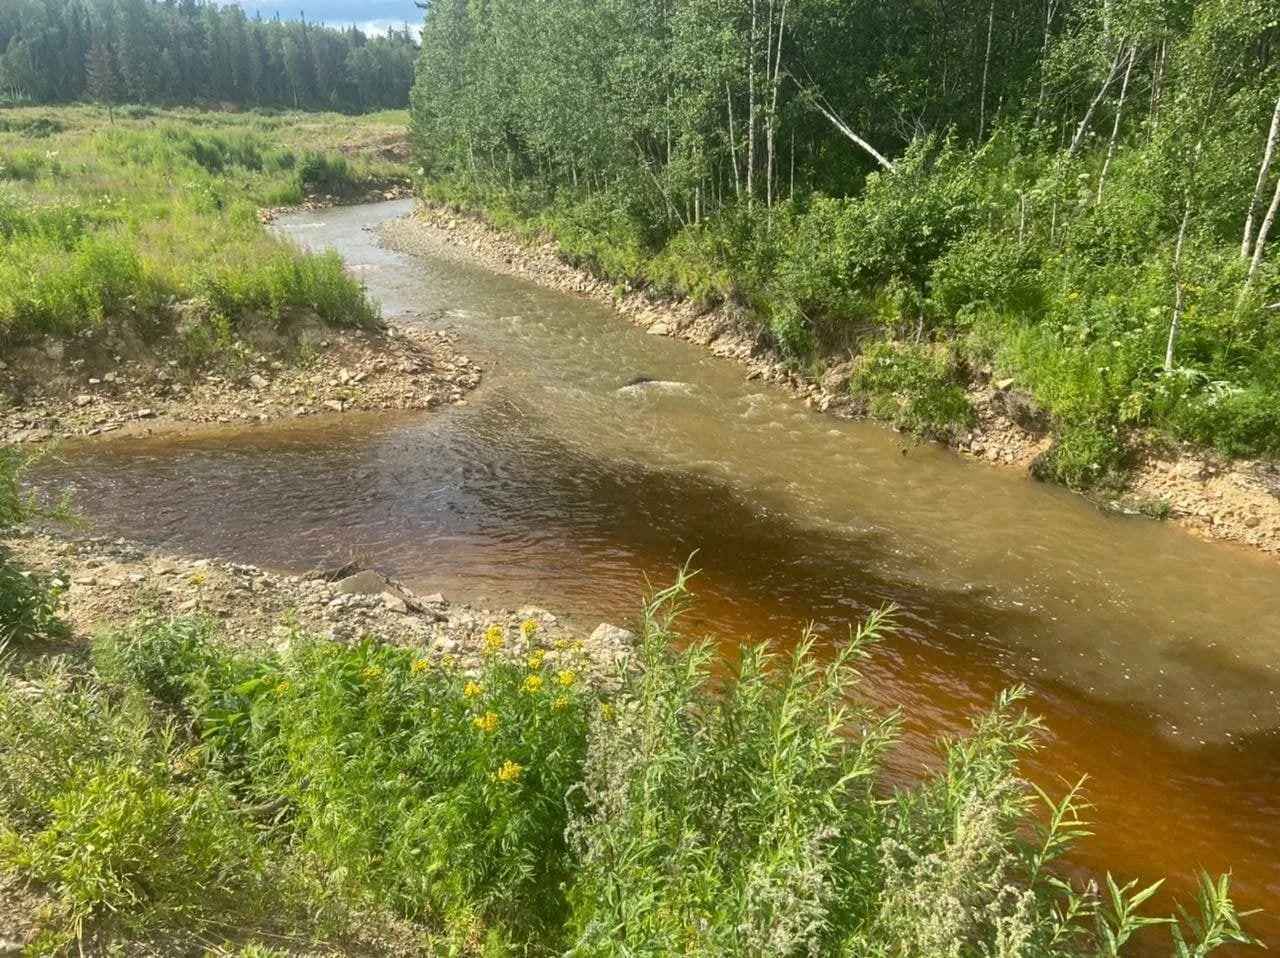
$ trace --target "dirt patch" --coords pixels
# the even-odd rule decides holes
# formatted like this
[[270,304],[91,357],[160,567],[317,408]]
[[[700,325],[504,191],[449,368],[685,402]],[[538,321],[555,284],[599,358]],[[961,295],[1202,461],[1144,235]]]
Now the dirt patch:
[[[707,311],[687,302],[655,301],[639,291],[620,290],[561,259],[553,242],[523,243],[509,233],[476,219],[442,207],[423,207],[411,217],[383,224],[382,237],[387,245],[402,252],[463,261],[604,302],[650,334],[674,336],[702,345],[716,354],[743,362],[748,368],[747,377],[777,384],[811,408],[844,418],[863,418],[866,409],[846,388],[854,365],[843,357],[832,357],[818,378],[788,367],[764,342],[743,311],[727,304]],[[1186,452],[1172,457],[1150,451],[1142,456],[1118,507],[1166,517],[1204,537],[1244,543],[1280,555],[1280,465],[1254,462],[1218,463],[1202,453]],[[950,446],[965,456],[1024,472],[1053,445],[1050,423],[1014,380],[992,381],[992,370],[980,370],[967,394],[976,418],[973,428],[946,438]]]
[[204,372],[191,370],[176,360],[163,360],[164,353],[117,344],[119,352],[94,347],[89,356],[71,356],[62,343],[31,347],[0,366],[0,441],[40,442],[61,437],[135,432],[150,433],[195,423],[247,423],[360,410],[424,410],[452,403],[465,403],[464,394],[480,383],[481,371],[468,357],[457,354],[447,333],[409,328],[339,329],[311,323],[291,330],[288,336],[246,333],[233,355],[220,359]]
[[1280,555],[1280,466],[1273,462],[1240,461],[1228,463],[1201,452],[1186,450],[1179,453],[1150,456],[1144,459],[1130,478],[1128,493],[1145,510],[1156,509],[1204,538],[1223,539],[1256,547],[1273,555]]

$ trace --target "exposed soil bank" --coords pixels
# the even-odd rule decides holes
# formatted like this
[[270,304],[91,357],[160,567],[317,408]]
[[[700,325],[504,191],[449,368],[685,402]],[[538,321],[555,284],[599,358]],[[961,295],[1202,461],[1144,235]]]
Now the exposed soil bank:
[[[678,337],[705,347],[717,355],[735,359],[749,366],[748,376],[780,385],[811,407],[846,419],[864,416],[865,409],[846,387],[854,365],[838,357],[826,363],[820,379],[787,367],[777,354],[766,348],[744,312],[730,305],[704,311],[687,302],[650,299],[645,293],[625,290],[620,296],[614,286],[562,260],[554,242],[525,243],[509,232],[443,207],[422,207],[411,217],[384,224],[381,237],[389,247],[407,253],[463,261],[603,302],[651,334]],[[1115,508],[1157,511],[1201,536],[1251,545],[1272,554],[1280,554],[1280,466],[1265,462],[1220,462],[1211,454],[1192,450],[1150,451],[1143,454]],[[993,381],[991,370],[983,370],[968,394],[977,419],[973,429],[950,438],[951,447],[972,458],[1025,471],[1052,446],[1053,436],[1026,415],[1029,397],[1010,381]]]
[[367,184],[362,190],[344,195],[320,194],[307,198],[300,204],[260,208],[257,212],[259,223],[269,224],[282,216],[294,213],[315,211],[335,207],[414,198],[415,194],[410,179],[405,178],[382,180]]
[[283,334],[271,328],[245,332],[231,351],[193,367],[168,357],[166,350],[129,342],[127,335],[78,345],[53,341],[19,350],[0,364],[0,442],[38,442],[67,436],[168,431],[191,424],[259,422],[352,410],[423,410],[450,403],[464,403],[463,394],[480,383],[480,370],[465,356],[457,355],[447,334],[408,328],[340,329],[317,324],[299,324]]

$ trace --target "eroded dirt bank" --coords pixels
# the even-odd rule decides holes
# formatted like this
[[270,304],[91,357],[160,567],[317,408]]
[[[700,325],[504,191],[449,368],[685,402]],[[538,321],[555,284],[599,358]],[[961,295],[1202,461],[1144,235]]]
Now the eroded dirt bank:
[[167,357],[167,353],[130,344],[125,336],[77,348],[55,341],[26,348],[0,362],[0,441],[34,443],[63,437],[157,432],[197,424],[261,422],[354,410],[424,410],[446,404],[465,402],[464,394],[480,383],[481,371],[470,359],[457,353],[448,334],[414,328],[342,329],[313,324],[292,330],[287,337],[267,336],[239,341],[238,348],[209,362],[192,366]]
[[[812,408],[848,419],[864,416],[864,406],[847,391],[853,364],[838,357],[826,363],[818,379],[787,367],[779,356],[764,346],[741,311],[729,305],[701,311],[688,302],[652,300],[641,292],[623,291],[564,261],[551,241],[524,243],[512,234],[446,208],[421,206],[411,217],[383,224],[381,235],[387,246],[405,253],[466,262],[603,302],[650,334],[679,337],[746,364],[748,377],[778,384]],[[1209,453],[1184,449],[1144,452],[1123,496],[1108,505],[1125,511],[1140,510],[1159,513],[1202,537],[1232,541],[1280,555],[1280,466],[1266,462],[1222,462]],[[968,395],[977,421],[972,429],[951,438],[950,445],[964,456],[1026,472],[1054,441],[1038,415],[1028,415],[1029,396],[1013,380],[997,380],[992,370],[981,370]]]

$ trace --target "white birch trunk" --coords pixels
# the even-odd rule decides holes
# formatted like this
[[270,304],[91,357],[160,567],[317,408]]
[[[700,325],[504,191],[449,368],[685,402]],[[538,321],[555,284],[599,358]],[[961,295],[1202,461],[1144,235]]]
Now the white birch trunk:
[[980,144],[983,140],[986,126],[986,108],[989,72],[993,38],[993,31],[996,0],[991,0],[989,8],[988,27],[982,75],[980,101],[980,120],[977,140]]
[[1137,55],[1137,46],[1136,41],[1130,48],[1127,64],[1117,105],[1116,113],[1105,159],[1099,178],[1097,193],[1097,202],[1102,203],[1105,180],[1116,151],[1130,79]]
[[1249,205],[1242,242],[1241,259],[1249,259],[1253,249],[1254,220],[1266,186],[1277,141],[1280,137],[1280,98],[1278,98],[1273,115],[1256,186]]
[[1105,97],[1118,72],[1124,49],[1122,44],[1113,61],[1109,72],[1101,87],[1091,102],[1077,129],[1068,153],[1068,158],[1074,159],[1083,144],[1093,117],[1098,107]]
[[1242,293],[1242,298],[1246,297],[1251,289],[1259,271],[1264,256],[1266,244],[1278,210],[1280,206],[1280,181],[1278,179],[1271,203],[1258,231],[1249,270]]
[[815,100],[814,106],[839,132],[867,153],[882,167],[886,170],[892,172],[894,168],[891,162],[847,125],[840,117],[821,103]]
[[734,119],[732,97],[730,86],[726,82],[726,88],[729,134],[729,143],[734,181],[735,195],[737,199],[741,199],[741,183],[736,144],[736,135],[734,127]]
[[[775,145],[780,85],[780,72],[781,50],[784,32],[788,0],[783,0],[780,10],[775,43],[771,33],[768,53],[772,52],[772,66],[766,62],[766,74],[771,74],[771,100],[768,113],[766,174],[767,178],[767,205],[771,207],[774,201],[774,189],[776,160]],[[770,18],[772,24],[772,4]]]
[[1056,0],[1046,0],[1041,51],[1041,71],[1040,86],[1037,104],[1035,126],[1039,129],[1043,116],[1043,111],[1048,99],[1048,67],[1052,27],[1057,5]]
[[746,182],[748,210],[752,209],[754,204],[755,182],[755,149],[757,112],[756,95],[756,57],[758,0],[752,0],[751,7],[749,46],[748,81],[748,133]]
[[1184,294],[1181,273],[1181,265],[1184,246],[1191,210],[1191,202],[1189,197],[1185,200],[1184,213],[1176,246],[1174,263],[1175,297],[1170,329],[1164,362],[1164,370],[1167,372],[1173,369],[1177,340],[1179,336]]

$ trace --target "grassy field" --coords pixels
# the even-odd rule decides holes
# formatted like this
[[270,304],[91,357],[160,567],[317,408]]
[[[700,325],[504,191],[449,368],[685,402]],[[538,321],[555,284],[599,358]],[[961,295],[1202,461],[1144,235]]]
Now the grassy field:
[[277,321],[305,313],[332,324],[361,323],[374,315],[358,285],[343,275],[337,257],[303,252],[268,234],[259,223],[258,208],[298,204],[310,197],[348,197],[405,175],[404,114],[392,112],[354,118],[335,114],[228,114],[181,110],[127,109],[110,118],[103,108],[77,107],[0,110],[0,349],[51,336],[66,339],[114,325],[152,341],[181,327],[193,352],[234,336],[237,325],[253,314]]

